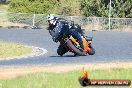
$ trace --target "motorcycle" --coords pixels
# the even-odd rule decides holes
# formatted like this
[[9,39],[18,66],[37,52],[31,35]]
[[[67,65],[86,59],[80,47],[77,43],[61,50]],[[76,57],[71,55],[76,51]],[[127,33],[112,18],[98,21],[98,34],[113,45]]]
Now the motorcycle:
[[[59,40],[60,44],[60,45],[57,50],[58,55],[63,56],[66,52],[70,52],[74,53],[74,56],[78,55],[80,56],[84,56],[88,54],[90,55],[94,55],[95,54],[95,50],[92,46],[91,44],[92,42],[92,38],[94,37],[87,37],[87,38],[83,36],[80,37],[82,38],[82,42],[84,47],[83,50],[80,46],[79,41],[77,38],[77,36],[75,37],[74,35],[74,38],[72,33],[70,34],[67,33],[68,28],[70,30],[68,25],[64,25],[60,23],[59,22],[59,26],[58,24],[55,29],[51,30],[49,30],[50,35],[51,35],[54,42],[58,42]],[[78,32],[79,33],[81,34],[82,33]],[[77,30],[76,28],[75,30]],[[63,28],[65,29],[62,29]]]
[[88,54],[90,55],[94,55],[95,54],[95,50],[92,46],[91,43],[92,45],[92,41],[93,37],[89,37],[85,38],[86,37],[81,36],[83,45],[85,47],[83,49],[81,48],[78,40],[71,35],[67,36],[69,37],[65,37],[63,38],[62,36],[61,42],[61,46],[58,47],[57,51],[58,55],[63,56],[63,54],[67,53],[65,52],[70,52],[74,53],[74,56],[79,55],[80,56],[84,56]]

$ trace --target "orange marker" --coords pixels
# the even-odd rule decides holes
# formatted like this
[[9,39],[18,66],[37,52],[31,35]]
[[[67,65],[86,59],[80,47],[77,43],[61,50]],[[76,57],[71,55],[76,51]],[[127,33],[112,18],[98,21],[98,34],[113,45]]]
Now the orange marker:
[[85,77],[88,78],[88,72],[86,71],[85,73]]

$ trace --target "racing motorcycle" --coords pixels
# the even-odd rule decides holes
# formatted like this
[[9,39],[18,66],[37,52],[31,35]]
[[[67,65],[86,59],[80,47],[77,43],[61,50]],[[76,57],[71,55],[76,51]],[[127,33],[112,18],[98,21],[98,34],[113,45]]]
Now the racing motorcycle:
[[[64,27],[65,29],[64,28],[62,32],[62,28],[64,25],[60,23],[56,28],[57,29],[51,30],[53,31],[49,30],[50,35],[51,34],[53,41],[58,42],[59,40],[60,44],[60,45],[57,50],[58,55],[63,56],[66,52],[70,52],[74,53],[74,56],[78,55],[80,56],[84,56],[88,54],[90,55],[94,55],[95,54],[95,50],[92,46],[91,44],[92,42],[92,38],[94,37],[87,37],[87,38],[83,36],[81,36],[83,45],[85,47],[82,49],[79,43],[79,39],[78,41],[77,36],[76,37],[71,34],[69,34],[67,33],[67,29],[69,29],[69,26],[66,26]],[[81,33],[79,34],[81,35]]]
[[[95,50],[92,46],[91,44],[92,42],[92,37],[88,37],[86,38],[82,36],[82,38],[81,36],[84,48],[83,49],[81,48],[78,40],[71,35],[67,36],[69,37],[63,38],[62,37],[63,41],[62,39],[63,44],[60,45],[62,46],[59,46],[58,51],[57,49],[57,53],[61,56],[63,56],[63,54],[67,53],[65,52],[70,52],[74,53],[74,56],[79,55],[80,56],[84,56],[88,54],[90,55],[94,55],[95,54]],[[63,48],[61,49],[59,49],[59,48]]]

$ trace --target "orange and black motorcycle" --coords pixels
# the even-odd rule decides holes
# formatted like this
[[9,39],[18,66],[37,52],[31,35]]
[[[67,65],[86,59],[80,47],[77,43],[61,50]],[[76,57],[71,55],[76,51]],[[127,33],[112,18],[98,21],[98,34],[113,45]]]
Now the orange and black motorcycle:
[[[78,29],[81,30],[81,28],[77,27],[78,28],[74,27],[70,29],[69,30],[69,26],[67,25],[65,25],[60,22],[59,22],[57,26],[52,30],[49,30],[50,35],[51,35],[54,42],[58,42],[59,40],[60,44],[60,45],[57,50],[58,55],[63,56],[66,52],[70,52],[74,53],[75,57],[76,55],[83,56],[84,56],[88,54],[90,55],[94,55],[95,53],[95,49],[91,46],[92,38],[92,37],[87,38],[82,35],[82,33],[77,31]],[[74,31],[74,33],[72,33],[71,34],[71,29],[72,31],[72,32]],[[80,43],[80,39],[81,37],[81,41]],[[74,34],[75,32],[77,33],[75,34]],[[83,46],[83,48],[80,47]],[[78,36],[79,34],[79,38]]]
[[82,36],[81,35],[83,46],[85,47],[83,49],[81,48],[78,40],[71,35],[67,36],[69,37],[61,38],[64,40],[62,41],[61,42],[60,46],[59,46],[57,51],[58,55],[63,56],[63,54],[67,53],[65,52],[70,52],[74,53],[74,56],[79,55],[80,56],[84,56],[88,54],[90,55],[94,55],[95,54],[95,50],[92,46],[91,44],[92,42],[92,37],[88,37],[86,38]]

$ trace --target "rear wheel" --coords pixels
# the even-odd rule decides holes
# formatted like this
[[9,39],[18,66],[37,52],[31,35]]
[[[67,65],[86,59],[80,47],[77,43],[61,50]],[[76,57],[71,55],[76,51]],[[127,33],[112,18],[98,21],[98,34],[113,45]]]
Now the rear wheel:
[[72,40],[68,40],[67,43],[67,45],[71,48],[72,52],[73,52],[78,55],[83,56],[84,56],[88,53],[82,51],[76,47],[75,46],[71,41]]

